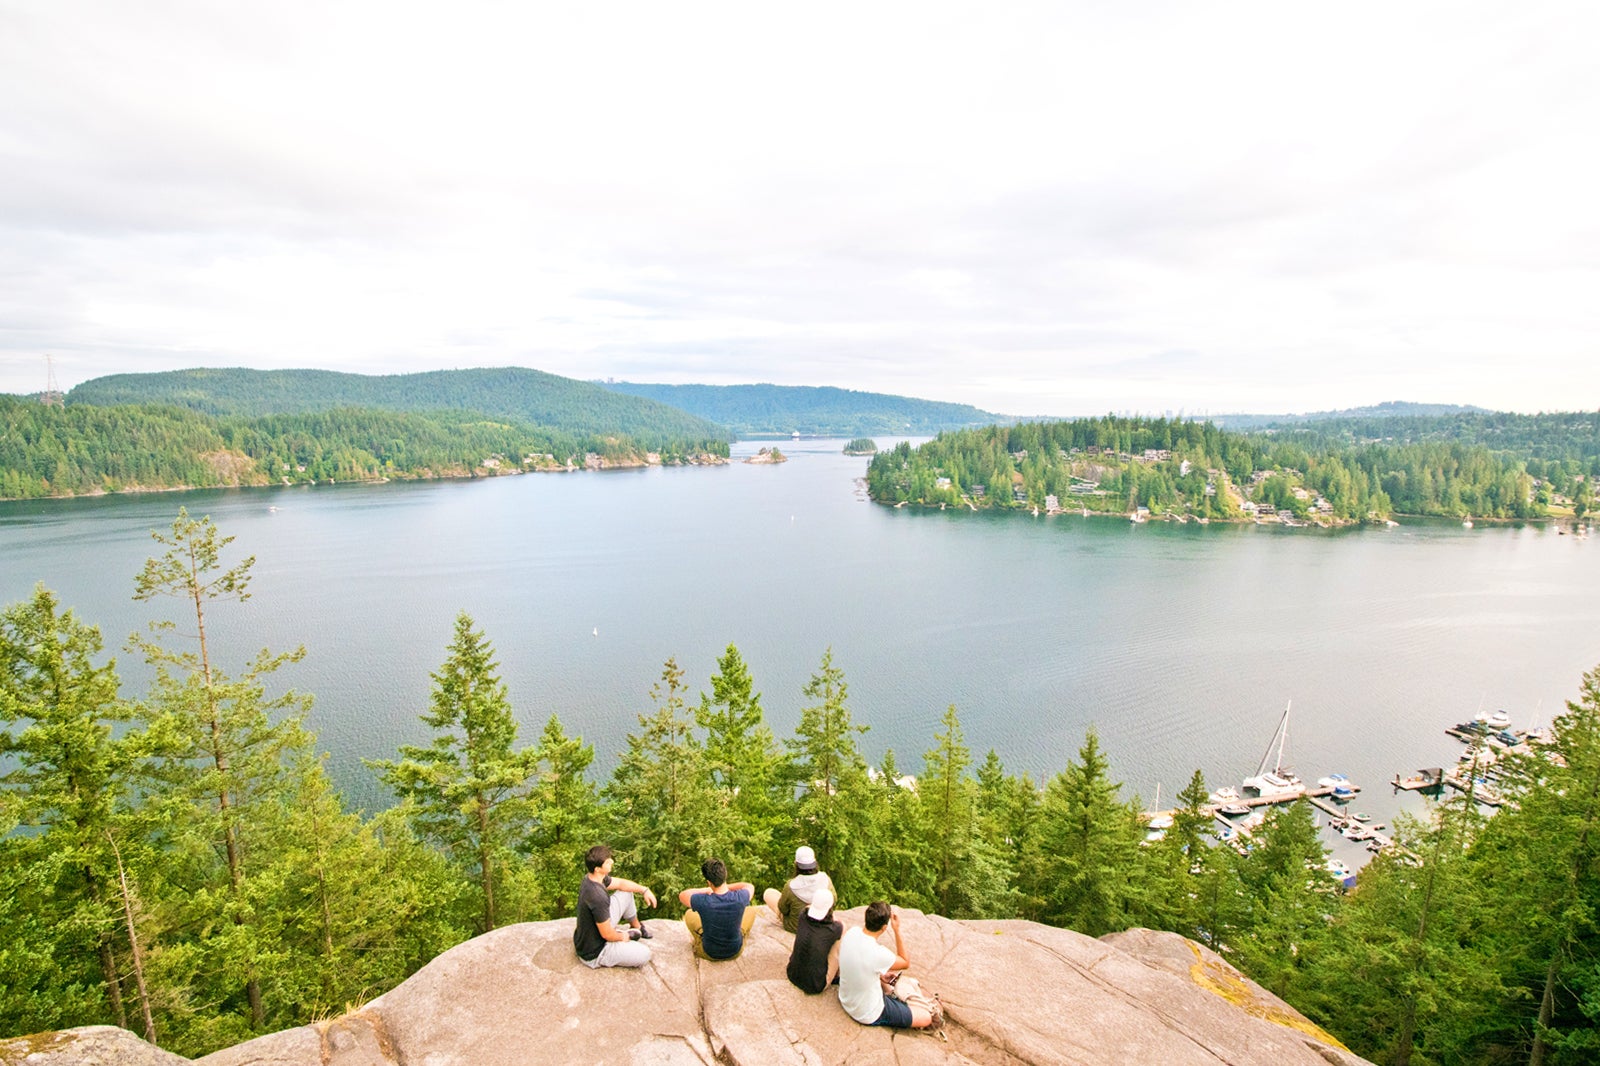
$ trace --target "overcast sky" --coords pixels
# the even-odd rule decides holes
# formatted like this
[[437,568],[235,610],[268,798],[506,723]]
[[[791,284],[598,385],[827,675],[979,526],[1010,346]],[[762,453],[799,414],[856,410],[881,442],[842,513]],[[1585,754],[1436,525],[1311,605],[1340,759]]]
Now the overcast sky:
[[201,366],[316,367],[370,373],[518,364],[574,377],[668,382],[822,384],[957,401],[1004,413],[1308,411],[1400,399],[1533,411],[1600,408],[1600,11],[1596,3],[934,3],[463,3],[0,0],[0,392],[41,390],[50,352],[62,388],[101,374]]

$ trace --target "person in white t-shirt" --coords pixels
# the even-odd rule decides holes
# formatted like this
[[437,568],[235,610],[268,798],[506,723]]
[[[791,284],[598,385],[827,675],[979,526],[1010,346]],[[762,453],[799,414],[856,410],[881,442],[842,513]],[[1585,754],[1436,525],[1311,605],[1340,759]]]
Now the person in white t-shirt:
[[[874,901],[865,910],[865,930],[852,927],[845,932],[840,945],[839,972],[839,1001],[849,1015],[861,1024],[896,1028],[926,1028],[933,1024],[933,1014],[919,1007],[913,1007],[886,990],[909,965],[899,925],[899,917],[886,901]],[[895,948],[891,950],[879,943],[877,938],[887,925],[893,928]]]

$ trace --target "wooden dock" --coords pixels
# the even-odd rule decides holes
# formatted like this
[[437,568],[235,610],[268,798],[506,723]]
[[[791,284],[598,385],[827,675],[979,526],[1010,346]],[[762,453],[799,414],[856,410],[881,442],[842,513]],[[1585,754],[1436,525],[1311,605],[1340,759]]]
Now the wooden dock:
[[[1293,794],[1276,794],[1266,797],[1241,797],[1226,804],[1207,803],[1199,808],[1202,814],[1224,820],[1228,817],[1220,814],[1220,807],[1237,803],[1253,810],[1260,807],[1284,804],[1303,798],[1315,800],[1333,795],[1335,790],[1330,786],[1314,786]],[[1173,817],[1178,812],[1174,810],[1144,812],[1144,818],[1148,821],[1160,816]]]

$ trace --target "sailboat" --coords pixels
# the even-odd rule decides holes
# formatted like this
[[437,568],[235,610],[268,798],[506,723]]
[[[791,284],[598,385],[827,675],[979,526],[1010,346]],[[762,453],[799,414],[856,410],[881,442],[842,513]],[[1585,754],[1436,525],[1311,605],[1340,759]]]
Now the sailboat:
[[[1285,801],[1303,794],[1306,790],[1303,782],[1283,762],[1286,745],[1289,717],[1293,701],[1289,701],[1255,775],[1244,780],[1243,785],[1245,792],[1262,798]],[[1267,770],[1268,760],[1272,760],[1272,770]]]
[[1163,839],[1167,830],[1171,828],[1174,822],[1172,815],[1160,813],[1160,799],[1161,789],[1159,781],[1156,786],[1156,801],[1146,816],[1147,832],[1145,843],[1153,843]]

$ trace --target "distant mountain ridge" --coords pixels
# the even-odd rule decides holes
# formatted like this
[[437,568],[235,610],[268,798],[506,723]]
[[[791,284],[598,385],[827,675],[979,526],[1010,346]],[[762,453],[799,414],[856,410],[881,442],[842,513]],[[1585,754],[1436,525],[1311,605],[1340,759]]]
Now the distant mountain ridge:
[[322,370],[259,370],[240,368],[201,368],[156,373],[111,375],[84,382],[67,393],[66,403],[105,406],[129,404],[164,404],[192,409],[213,416],[259,416],[316,412],[351,407],[403,412],[462,411],[538,425],[577,435],[623,434],[649,446],[671,441],[726,441],[728,433],[722,426],[654,400],[623,394],[588,383],[527,368],[506,367],[438,371],[393,375],[364,375]]
[[614,392],[659,401],[724,426],[741,436],[783,436],[793,433],[846,437],[901,434],[928,435],[949,430],[1015,422],[1013,417],[987,412],[969,405],[823,386],[784,386],[769,384],[722,385],[604,382],[603,387]]
[[1424,418],[1462,414],[1489,414],[1489,409],[1468,405],[1434,404],[1400,401],[1386,401],[1377,404],[1347,409],[1293,414],[1256,414],[1238,413],[1211,415],[1201,419],[1233,430],[1246,430],[1274,425],[1285,425],[1338,419],[1403,418]]

